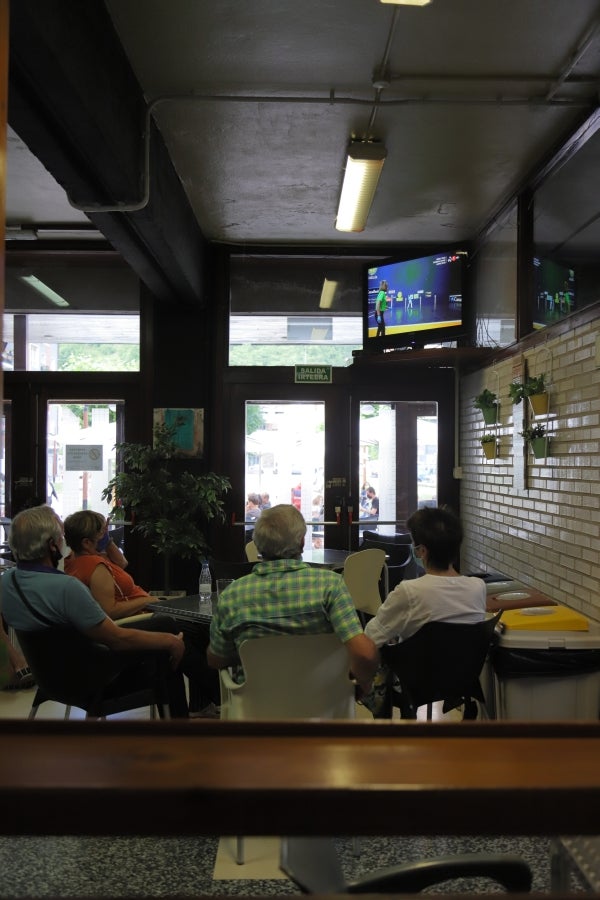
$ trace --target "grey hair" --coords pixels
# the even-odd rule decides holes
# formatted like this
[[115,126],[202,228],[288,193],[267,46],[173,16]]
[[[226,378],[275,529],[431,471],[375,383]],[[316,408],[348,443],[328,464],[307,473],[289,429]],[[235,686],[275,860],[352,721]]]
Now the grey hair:
[[47,504],[23,510],[16,515],[12,521],[9,537],[9,545],[17,561],[35,561],[44,558],[48,552],[48,543],[52,538],[59,546],[63,538],[63,530],[61,521],[53,510]]
[[293,504],[280,504],[268,509],[264,509],[255,524],[253,538],[257,548],[262,557],[266,559],[295,559],[301,556],[306,529],[306,523],[302,515]]

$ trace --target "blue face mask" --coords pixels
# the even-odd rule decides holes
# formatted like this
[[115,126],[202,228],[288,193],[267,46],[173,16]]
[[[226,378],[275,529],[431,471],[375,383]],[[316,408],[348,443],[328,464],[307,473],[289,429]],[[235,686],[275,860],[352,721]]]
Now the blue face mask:
[[414,544],[411,544],[411,551],[412,559],[416,562],[420,564],[421,564],[421,559],[420,557],[416,555],[416,548]]

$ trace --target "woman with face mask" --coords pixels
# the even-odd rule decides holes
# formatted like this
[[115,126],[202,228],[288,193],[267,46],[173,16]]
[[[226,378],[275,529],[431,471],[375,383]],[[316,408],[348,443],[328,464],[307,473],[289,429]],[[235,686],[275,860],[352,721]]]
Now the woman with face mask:
[[96,600],[111,618],[116,620],[139,613],[158,598],[150,596],[145,590],[135,583],[133,579],[124,569],[122,560],[126,562],[116,547],[112,550],[110,543],[106,547],[107,521],[102,514],[89,510],[82,510],[67,517],[64,524],[66,541],[72,552],[64,561],[64,572],[77,578],[87,586]]
[[[107,542],[107,522],[104,516],[91,510],[81,510],[67,517],[65,521],[65,538],[72,552],[64,561],[64,573],[75,577],[85,584],[107,615],[117,621],[145,610],[160,598],[151,596],[133,580],[123,567],[124,558],[117,547]],[[206,662],[206,648],[208,644],[208,628],[177,622],[183,633],[186,652],[181,667],[190,680],[190,716],[216,718],[219,699],[219,685],[217,673],[210,669]],[[153,629],[156,616],[152,616],[145,621],[136,623],[136,628]]]

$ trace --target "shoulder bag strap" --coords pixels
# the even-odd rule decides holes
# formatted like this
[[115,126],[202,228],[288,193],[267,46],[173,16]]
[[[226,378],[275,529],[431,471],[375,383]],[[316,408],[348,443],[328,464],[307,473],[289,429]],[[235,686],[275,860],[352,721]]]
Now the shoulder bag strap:
[[46,617],[40,612],[34,609],[33,607],[27,599],[18,582],[16,576],[16,571],[14,568],[11,573],[13,583],[21,599],[30,613],[39,621],[46,625],[54,627],[56,623],[54,623]]

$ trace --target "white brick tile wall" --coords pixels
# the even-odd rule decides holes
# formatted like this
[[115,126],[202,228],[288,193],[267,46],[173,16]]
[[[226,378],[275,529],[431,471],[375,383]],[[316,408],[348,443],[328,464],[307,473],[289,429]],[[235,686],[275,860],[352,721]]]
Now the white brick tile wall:
[[[461,512],[465,533],[461,563],[462,571],[500,571],[538,588],[600,622],[600,368],[596,368],[596,344],[600,334],[600,321],[595,321],[524,353],[530,375],[546,373],[550,396],[550,412],[546,421],[551,439],[550,454],[546,460],[535,460],[528,452],[523,486],[519,486],[518,471],[513,455],[514,415],[521,427],[524,406],[513,407],[508,397],[514,360],[509,359],[461,379],[460,420]],[[500,444],[499,456],[492,461],[485,460],[478,438],[489,429],[472,400],[485,387],[497,393],[501,402],[497,428]]]

